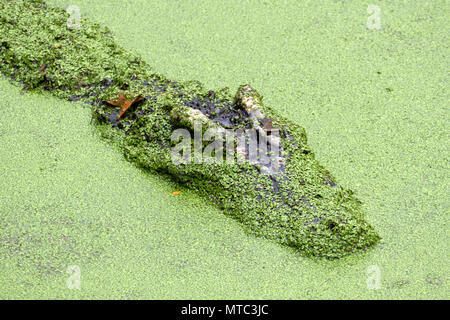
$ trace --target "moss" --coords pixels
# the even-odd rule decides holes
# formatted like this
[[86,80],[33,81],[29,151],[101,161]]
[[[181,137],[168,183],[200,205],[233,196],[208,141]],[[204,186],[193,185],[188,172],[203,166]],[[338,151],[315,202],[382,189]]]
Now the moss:
[[[69,15],[61,9],[48,7],[43,1],[18,1],[0,0],[0,71],[33,92],[47,91],[60,98],[73,101],[84,101],[91,106],[96,125],[103,136],[123,150],[125,157],[146,170],[167,174],[177,181],[197,191],[243,224],[248,231],[298,249],[303,255],[336,258],[367,248],[378,242],[379,236],[364,219],[361,205],[352,192],[339,186],[329,172],[318,163],[308,145],[304,129],[263,104],[263,97],[248,85],[240,87],[235,95],[227,88],[216,91],[208,91],[197,81],[181,83],[173,82],[156,73],[138,56],[117,45],[109,29],[84,19],[79,29],[70,29],[65,25]],[[174,165],[170,155],[172,131],[180,127],[192,128],[180,112],[197,108],[211,119],[219,115],[219,110],[226,110],[234,128],[260,125],[265,118],[280,130],[285,162],[282,173],[274,175],[261,175],[258,166],[246,162],[229,164],[206,163]],[[116,119],[119,109],[105,102],[115,98],[123,92],[130,97],[141,94],[146,100],[126,112],[121,119]],[[252,117],[252,109],[261,111],[256,117]]]

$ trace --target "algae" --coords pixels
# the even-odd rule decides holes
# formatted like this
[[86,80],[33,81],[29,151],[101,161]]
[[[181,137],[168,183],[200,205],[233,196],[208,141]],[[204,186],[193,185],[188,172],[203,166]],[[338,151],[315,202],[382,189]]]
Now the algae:
[[[377,243],[379,237],[372,227],[365,221],[360,202],[354,197],[352,191],[339,186],[329,172],[319,164],[308,146],[304,129],[263,105],[262,96],[249,86],[241,86],[235,95],[228,89],[208,91],[197,81],[178,83],[154,72],[140,57],[117,45],[110,31],[99,24],[83,19],[79,29],[67,28],[68,15],[64,10],[48,7],[44,1],[17,1],[1,0],[0,46],[1,72],[24,86],[24,90],[35,92],[47,91],[63,100],[88,102],[92,107],[93,118],[103,135],[122,149],[126,158],[143,168],[156,172],[168,174],[177,181],[197,191],[242,223],[248,231],[293,247],[304,255],[337,258],[369,247]],[[268,123],[280,129],[285,164],[279,175],[263,175],[257,165],[249,163],[228,163],[174,164],[170,156],[171,133],[182,126],[191,129],[190,124],[173,117],[180,108],[184,110],[198,110],[195,114],[204,115],[212,121],[230,128],[264,126]],[[139,94],[146,98],[118,120],[120,109],[107,103],[123,92],[130,97]]]

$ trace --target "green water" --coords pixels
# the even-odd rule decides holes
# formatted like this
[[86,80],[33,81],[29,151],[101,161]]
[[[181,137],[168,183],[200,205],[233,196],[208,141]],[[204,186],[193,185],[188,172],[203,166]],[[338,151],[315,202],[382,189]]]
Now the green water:
[[[25,94],[5,80],[0,82],[0,298],[147,298],[151,299],[198,298],[278,298],[295,299],[318,298],[448,298],[449,286],[449,224],[448,127],[449,5],[444,1],[396,1],[394,5],[376,1],[303,1],[185,1],[53,1],[57,5],[77,4],[81,9],[81,15],[110,26],[120,44],[138,52],[156,70],[175,80],[199,79],[212,89],[228,86],[234,90],[241,84],[248,82],[264,95],[266,103],[306,128],[310,145],[323,165],[335,175],[340,183],[354,190],[365,205],[367,219],[383,237],[382,243],[369,252],[336,261],[317,261],[297,256],[291,249],[245,234],[239,224],[193,193],[159,176],[149,175],[126,162],[120,152],[101,140],[90,124],[90,111],[82,104],[64,102],[48,97]],[[370,30],[366,27],[368,3],[381,7],[381,30]],[[381,289],[368,290],[366,269],[373,264],[381,270]],[[67,288],[67,266],[78,265],[81,271],[81,286],[79,290]],[[182,190],[178,196],[170,195],[173,190]]]

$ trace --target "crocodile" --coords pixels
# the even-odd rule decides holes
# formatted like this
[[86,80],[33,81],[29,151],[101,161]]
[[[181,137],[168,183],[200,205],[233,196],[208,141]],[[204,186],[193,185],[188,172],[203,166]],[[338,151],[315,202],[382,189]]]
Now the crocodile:
[[[144,170],[165,175],[184,186],[191,189],[220,208],[224,213],[240,222],[245,230],[254,235],[272,240],[289,247],[303,256],[336,259],[373,247],[380,240],[380,236],[365,218],[361,203],[351,190],[338,184],[333,175],[319,163],[308,144],[304,128],[263,103],[263,96],[249,84],[241,85],[234,94],[230,88],[208,90],[198,81],[173,81],[156,72],[138,55],[118,44],[110,30],[101,24],[82,18],[77,29],[67,22],[71,15],[62,8],[52,7],[41,0],[24,1],[0,0],[0,72],[28,92],[50,94],[61,99],[83,103],[91,108],[93,121],[101,136],[117,146],[128,160]],[[235,151],[227,161],[196,161],[196,157],[174,162],[174,153],[180,143],[191,150],[206,150],[212,141],[180,141],[180,136],[174,137],[176,130],[184,134],[214,137],[220,143],[228,132],[254,133],[259,144],[256,149],[262,156],[250,157],[251,142],[241,135],[231,136],[231,151]],[[220,148],[213,148],[216,159],[225,160]]]

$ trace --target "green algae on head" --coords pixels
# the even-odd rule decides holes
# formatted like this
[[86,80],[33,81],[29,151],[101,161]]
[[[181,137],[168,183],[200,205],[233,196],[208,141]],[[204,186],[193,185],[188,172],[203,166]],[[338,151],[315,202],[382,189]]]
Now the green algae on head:
[[[243,224],[249,232],[295,248],[304,255],[331,258],[338,258],[374,245],[380,237],[365,220],[360,203],[349,190],[337,185],[331,174],[318,163],[308,145],[304,129],[263,105],[263,98],[249,85],[242,85],[234,95],[229,89],[208,91],[197,81],[177,83],[153,72],[142,59],[117,45],[109,29],[83,19],[78,30],[67,27],[68,14],[62,9],[49,7],[42,1],[20,1],[0,0],[0,71],[22,85],[24,89],[36,92],[46,91],[63,99],[86,102],[91,105],[96,122],[102,134],[122,149],[126,158],[143,168],[166,174],[207,198]],[[257,163],[235,161],[231,163],[188,163],[176,164],[172,161],[171,152],[173,146],[172,133],[180,127],[192,133],[196,119],[210,127],[220,130],[254,129],[263,132],[269,129],[278,129],[279,137],[267,137],[269,144],[280,146],[280,171],[263,175],[264,167]],[[120,108],[107,102],[116,98],[121,93],[130,98],[140,95],[146,99],[135,104],[119,119]]]

